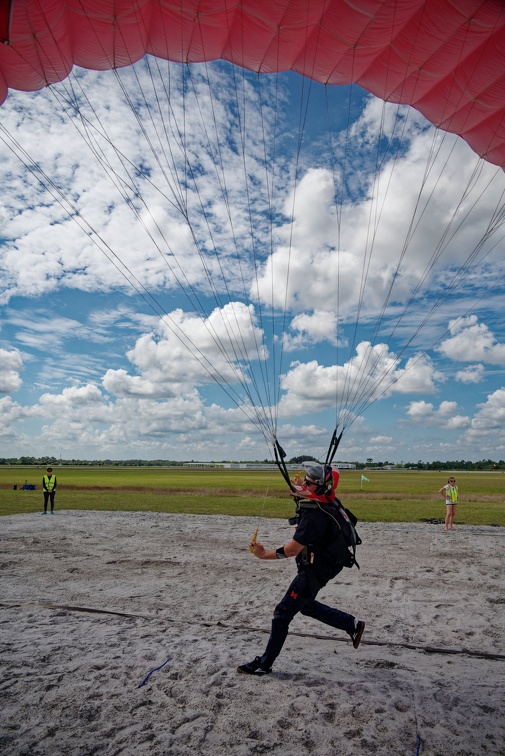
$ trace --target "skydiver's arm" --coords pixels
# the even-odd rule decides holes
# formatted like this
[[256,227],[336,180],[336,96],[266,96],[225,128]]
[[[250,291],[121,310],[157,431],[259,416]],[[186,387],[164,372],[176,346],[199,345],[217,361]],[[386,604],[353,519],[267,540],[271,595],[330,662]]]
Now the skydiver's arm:
[[261,543],[257,542],[249,544],[253,547],[253,552],[256,557],[262,560],[275,560],[284,557],[278,553],[283,551],[285,557],[295,557],[301,552],[304,546],[292,538],[282,548],[266,550]]

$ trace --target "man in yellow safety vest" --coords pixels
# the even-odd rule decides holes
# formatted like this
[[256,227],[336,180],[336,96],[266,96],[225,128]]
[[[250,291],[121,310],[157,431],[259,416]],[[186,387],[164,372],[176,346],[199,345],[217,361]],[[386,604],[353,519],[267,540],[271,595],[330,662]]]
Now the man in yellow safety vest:
[[54,501],[57,482],[56,481],[56,476],[52,474],[52,468],[48,466],[47,470],[47,474],[43,476],[44,512],[43,510],[42,514],[47,514],[48,501],[50,501],[50,513],[54,515]]

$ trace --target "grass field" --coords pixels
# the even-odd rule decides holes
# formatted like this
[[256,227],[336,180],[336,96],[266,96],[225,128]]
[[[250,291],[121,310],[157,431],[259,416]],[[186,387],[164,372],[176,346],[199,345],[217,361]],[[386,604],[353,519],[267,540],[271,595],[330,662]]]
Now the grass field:
[[[80,509],[170,512],[174,513],[242,515],[260,517],[286,518],[292,515],[294,507],[280,473],[268,470],[245,470],[168,468],[66,467],[54,468],[58,479],[56,509]],[[447,482],[448,472],[416,471],[372,471],[365,471],[369,481],[361,483],[361,471],[342,471],[338,491],[339,498],[363,521],[418,522],[425,518],[445,518],[445,504],[437,492]],[[505,472],[460,472],[455,474],[460,492],[456,523],[505,526]],[[43,502],[42,485],[43,468],[0,466],[0,515],[41,511]],[[24,483],[37,485],[35,491],[20,490]]]

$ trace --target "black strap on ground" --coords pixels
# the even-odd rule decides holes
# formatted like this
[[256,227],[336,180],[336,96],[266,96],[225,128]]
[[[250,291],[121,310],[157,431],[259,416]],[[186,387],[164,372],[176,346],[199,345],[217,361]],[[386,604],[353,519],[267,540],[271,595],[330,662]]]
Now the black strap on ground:
[[113,615],[122,617],[148,619],[153,619],[150,616],[104,609],[100,609],[87,607],[43,602],[36,602],[24,601],[10,602],[2,601],[0,603],[0,607],[7,608],[13,608],[29,606],[51,609],[63,610],[88,613]]
[[[52,609],[98,614],[112,615],[121,617],[154,621],[165,623],[167,622],[208,627],[221,627],[227,629],[269,634],[271,630],[266,628],[228,624],[220,621],[211,621],[197,620],[190,622],[171,617],[164,617],[136,614],[111,610],[69,605],[42,602],[12,601],[0,601],[0,607],[7,608],[17,608],[29,606]],[[452,649],[389,641],[376,641],[367,639],[361,641],[361,646],[398,647],[435,654],[462,655],[491,660],[505,661],[505,654],[497,654],[485,652],[474,651],[467,649]],[[349,639],[344,637],[337,637],[313,633],[290,631],[289,636],[304,637],[335,642],[344,642],[349,643]]]
[[[485,652],[473,651],[465,648],[459,649],[453,649],[420,645],[389,641],[376,641],[375,640],[361,640],[360,646],[399,647],[426,653],[456,655],[462,655],[485,659],[505,661],[505,654],[497,654]],[[296,631],[289,631],[290,636],[313,638],[320,640],[349,643],[349,638],[343,637],[336,637],[314,633],[307,633]],[[271,630],[263,628],[237,625],[229,625],[218,621],[217,625],[229,628],[251,632],[259,632],[270,634]]]

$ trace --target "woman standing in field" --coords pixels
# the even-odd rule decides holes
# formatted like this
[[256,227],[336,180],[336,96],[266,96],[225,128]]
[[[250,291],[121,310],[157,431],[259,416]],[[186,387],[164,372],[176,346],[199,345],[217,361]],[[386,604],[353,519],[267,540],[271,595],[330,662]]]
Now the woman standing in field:
[[454,519],[456,511],[456,507],[458,502],[458,488],[454,477],[450,477],[447,484],[440,489],[439,492],[445,500],[446,504],[445,531],[454,530]]

